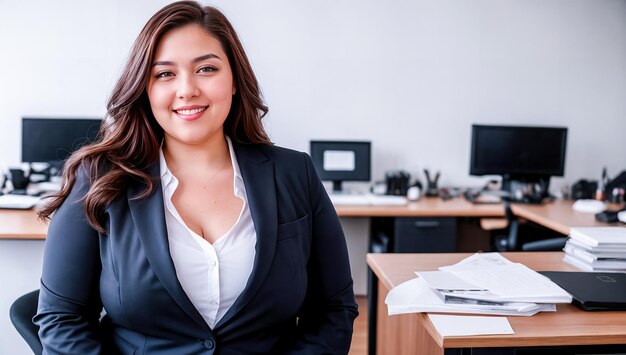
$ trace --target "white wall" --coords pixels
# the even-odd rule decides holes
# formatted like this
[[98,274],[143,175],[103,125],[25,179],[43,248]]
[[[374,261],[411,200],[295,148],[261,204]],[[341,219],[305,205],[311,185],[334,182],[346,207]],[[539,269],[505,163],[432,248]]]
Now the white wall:
[[[259,79],[270,110],[265,123],[276,144],[307,151],[309,139],[367,139],[373,142],[373,179],[382,179],[384,170],[402,168],[416,174],[425,168],[442,170],[442,185],[480,185],[485,179],[468,177],[470,125],[476,123],[561,125],[569,127],[568,146],[565,177],[552,180],[555,189],[584,177],[597,179],[604,165],[612,175],[626,167],[626,7],[625,0],[425,0],[380,2],[371,0],[265,1],[220,1],[213,2],[223,9],[238,30]],[[3,74],[0,89],[0,167],[16,164],[20,158],[20,117],[25,116],[103,117],[106,99],[134,38],[150,15],[168,1],[70,0],[59,2],[35,0],[24,2],[4,2],[0,4],[0,68]],[[365,290],[363,230],[367,229],[367,220],[344,220],[358,292]],[[8,309],[8,304],[26,277],[20,274],[3,274],[3,285],[13,285],[12,293],[0,295],[0,311]],[[0,353],[20,353],[12,347],[18,336],[0,332]],[[24,268],[15,259],[0,259],[0,269]],[[31,263],[39,262],[39,249],[34,248]],[[0,318],[0,331],[10,326],[5,318]],[[2,243],[1,248],[23,248],[15,244]],[[36,271],[27,282],[36,284]]]
[[[273,140],[278,144],[307,151],[310,138],[352,138],[373,140],[373,177],[381,180],[386,169],[403,168],[417,174],[425,167],[442,170],[442,184],[479,185],[484,179],[468,177],[470,127],[471,123],[536,124],[569,126],[566,178],[553,179],[556,187],[583,177],[597,178],[605,165],[613,175],[623,168],[626,160],[626,142],[622,137],[626,123],[626,2],[622,0],[478,0],[472,1],[448,0],[379,2],[375,1],[215,1],[231,19],[238,30],[255,69],[270,109],[266,122]],[[0,5],[0,62],[4,85],[0,85],[0,167],[20,162],[20,118],[25,115],[103,117],[106,100],[131,44],[148,17],[168,1],[65,1],[61,4],[37,0],[28,2],[10,2]]]

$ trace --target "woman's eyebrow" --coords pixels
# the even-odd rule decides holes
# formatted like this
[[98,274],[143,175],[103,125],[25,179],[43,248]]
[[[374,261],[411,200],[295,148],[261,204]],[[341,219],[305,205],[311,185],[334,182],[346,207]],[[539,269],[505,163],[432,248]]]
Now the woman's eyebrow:
[[210,53],[208,54],[194,58],[192,62],[195,63],[205,60],[215,58],[221,60],[221,58],[217,55],[213,53]]
[[[215,58],[221,60],[221,58],[217,55],[213,53],[208,54],[197,57],[192,60],[193,64],[204,60]],[[171,61],[155,61],[152,66],[171,66],[175,65],[175,63]]]

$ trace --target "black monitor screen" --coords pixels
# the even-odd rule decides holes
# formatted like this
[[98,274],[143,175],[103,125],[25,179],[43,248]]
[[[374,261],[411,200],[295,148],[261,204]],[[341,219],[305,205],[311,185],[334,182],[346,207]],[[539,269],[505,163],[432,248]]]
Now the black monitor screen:
[[22,162],[60,162],[66,160],[68,156],[79,148],[94,141],[99,131],[102,120],[98,119],[73,119],[51,118],[22,118]]
[[370,181],[371,160],[370,153],[371,146],[370,142],[340,141],[311,141],[310,146],[311,156],[317,172],[322,180],[329,180],[335,182],[334,190],[340,189],[341,181]]
[[526,177],[541,176],[563,176],[565,159],[567,128],[557,127],[508,126],[472,125],[472,138],[470,170],[470,175],[505,175]]

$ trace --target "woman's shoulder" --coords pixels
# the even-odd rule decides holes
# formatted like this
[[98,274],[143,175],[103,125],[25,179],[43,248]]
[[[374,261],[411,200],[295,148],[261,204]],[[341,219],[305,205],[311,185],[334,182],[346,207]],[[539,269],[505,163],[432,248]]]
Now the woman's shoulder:
[[253,157],[260,159],[268,159],[277,162],[284,163],[303,164],[307,155],[306,153],[296,150],[272,144],[256,144],[252,145],[242,145],[239,150],[241,155],[242,153],[244,158]]
[[66,173],[69,175],[63,178],[72,182],[71,185],[82,188],[88,188],[105,175],[111,170],[110,164],[103,159],[94,159],[90,157],[74,163],[70,166],[66,167],[69,171]]

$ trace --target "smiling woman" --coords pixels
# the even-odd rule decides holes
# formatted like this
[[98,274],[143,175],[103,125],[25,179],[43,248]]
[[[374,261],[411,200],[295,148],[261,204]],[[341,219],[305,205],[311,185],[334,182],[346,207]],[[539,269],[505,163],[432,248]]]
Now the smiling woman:
[[133,45],[130,57],[108,103],[108,124],[102,127],[98,141],[74,154],[66,164],[62,190],[40,214],[46,219],[54,212],[47,237],[38,313],[35,319],[46,354],[144,353],[149,354],[219,354],[348,353],[356,309],[344,236],[333,207],[315,171],[308,155],[272,145],[260,122],[267,110],[260,96],[257,80],[234,30],[221,11],[184,0],[164,7],[149,20]]

